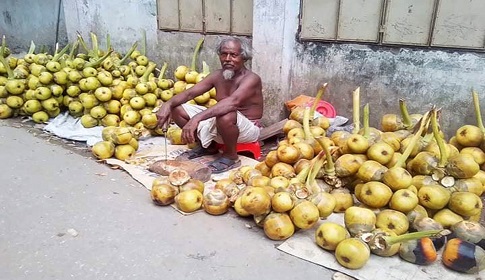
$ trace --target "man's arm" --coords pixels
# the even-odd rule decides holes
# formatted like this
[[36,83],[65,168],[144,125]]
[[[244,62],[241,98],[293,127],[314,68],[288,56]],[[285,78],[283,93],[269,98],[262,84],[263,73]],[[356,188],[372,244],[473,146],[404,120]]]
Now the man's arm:
[[210,74],[205,78],[201,81],[190,88],[176,95],[171,98],[160,107],[157,113],[158,127],[163,127],[168,120],[171,112],[174,107],[178,106],[199,95],[210,90],[214,85],[215,78],[215,74]]

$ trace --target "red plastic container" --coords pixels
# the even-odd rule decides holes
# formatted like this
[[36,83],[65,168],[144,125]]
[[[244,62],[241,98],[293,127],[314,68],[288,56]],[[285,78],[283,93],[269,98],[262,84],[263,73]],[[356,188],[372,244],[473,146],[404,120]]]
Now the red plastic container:
[[[318,104],[315,110],[324,116],[330,118],[334,118],[337,116],[335,108],[329,103],[323,100],[321,100]],[[311,107],[313,104],[314,103],[310,103],[307,105]]]

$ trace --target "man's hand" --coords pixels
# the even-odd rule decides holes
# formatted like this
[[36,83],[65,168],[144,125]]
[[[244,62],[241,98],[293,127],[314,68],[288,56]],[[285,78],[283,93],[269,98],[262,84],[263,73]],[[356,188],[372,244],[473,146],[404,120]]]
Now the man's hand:
[[165,106],[162,105],[158,110],[156,114],[157,118],[157,127],[159,128],[163,128],[166,123],[168,122],[170,115],[170,106],[165,105]]
[[186,143],[188,144],[193,143],[196,141],[196,134],[199,122],[195,117],[189,120],[182,129],[182,140]]

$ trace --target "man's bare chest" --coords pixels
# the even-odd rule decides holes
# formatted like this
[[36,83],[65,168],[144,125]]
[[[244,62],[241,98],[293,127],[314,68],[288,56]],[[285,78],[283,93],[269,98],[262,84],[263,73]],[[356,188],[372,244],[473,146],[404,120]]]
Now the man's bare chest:
[[216,85],[216,94],[220,96],[221,97],[225,97],[229,96],[235,92],[239,87],[239,83],[221,83],[220,85]]

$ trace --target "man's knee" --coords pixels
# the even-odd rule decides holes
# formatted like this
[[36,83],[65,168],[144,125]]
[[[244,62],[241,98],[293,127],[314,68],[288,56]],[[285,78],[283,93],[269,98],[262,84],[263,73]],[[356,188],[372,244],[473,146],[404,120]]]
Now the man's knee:
[[187,120],[188,116],[186,112],[183,108],[182,106],[177,106],[173,108],[171,112],[173,118],[174,117],[181,117]]
[[237,116],[236,112],[231,112],[224,115],[216,117],[216,121],[217,127],[221,127],[236,126],[237,124]]
[[174,122],[180,127],[183,127],[187,123],[190,118],[189,116],[182,106],[176,106],[178,107],[174,107],[171,112],[171,117]]

